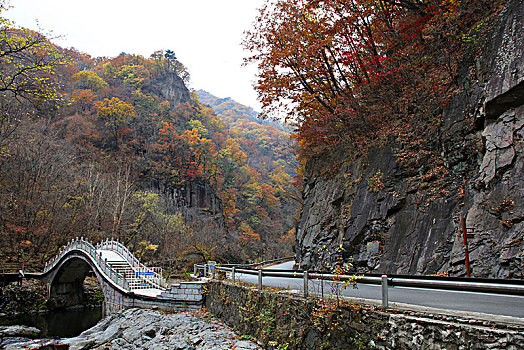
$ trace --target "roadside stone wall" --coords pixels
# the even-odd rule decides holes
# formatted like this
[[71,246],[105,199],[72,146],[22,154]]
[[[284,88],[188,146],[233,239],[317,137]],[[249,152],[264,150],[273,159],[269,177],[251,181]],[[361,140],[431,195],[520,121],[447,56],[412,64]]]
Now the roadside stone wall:
[[205,305],[209,311],[234,329],[237,334],[253,336],[268,349],[520,349],[524,348],[524,326],[511,325],[465,318],[418,312],[385,311],[373,306],[351,303],[344,300],[337,305],[337,300],[321,302],[315,299],[306,299],[292,294],[272,293],[268,291],[261,292],[244,286],[214,281],[209,284]]
[[169,302],[175,300],[176,302],[174,311],[186,311],[197,310],[203,307],[204,300],[204,296],[203,294],[205,286],[208,282],[182,282],[178,284],[173,284],[169,290],[159,295],[156,299],[160,301]]

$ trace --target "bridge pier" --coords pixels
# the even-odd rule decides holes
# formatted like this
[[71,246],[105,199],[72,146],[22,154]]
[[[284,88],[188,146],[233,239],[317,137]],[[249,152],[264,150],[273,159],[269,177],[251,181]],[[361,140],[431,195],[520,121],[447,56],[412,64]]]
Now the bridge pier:
[[46,303],[49,309],[58,309],[65,308],[78,305],[82,305],[85,303],[86,299],[83,293],[82,286],[81,284],[75,282],[71,283],[61,283],[55,286],[50,288],[49,297]]

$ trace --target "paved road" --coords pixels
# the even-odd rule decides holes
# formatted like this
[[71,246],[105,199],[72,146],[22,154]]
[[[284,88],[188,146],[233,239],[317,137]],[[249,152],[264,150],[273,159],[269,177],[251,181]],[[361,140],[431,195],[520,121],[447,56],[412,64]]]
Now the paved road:
[[[524,296],[509,296],[490,293],[466,292],[403,287],[389,287],[389,303],[401,303],[443,309],[491,314],[524,318]],[[342,295],[349,297],[377,300],[381,300],[381,286],[359,283],[357,290],[350,287],[343,290]],[[264,277],[262,282],[266,286],[279,287],[297,290],[303,290],[303,279]],[[253,275],[237,274],[237,281],[256,284],[259,277]],[[309,280],[309,292],[320,293],[321,289],[320,281]],[[269,267],[271,269],[291,269],[293,261]],[[329,294],[331,282],[324,281],[324,292]]]
[[292,270],[295,263],[294,261],[287,261],[289,262],[285,262],[274,265],[271,265],[266,268],[270,269],[287,270]]

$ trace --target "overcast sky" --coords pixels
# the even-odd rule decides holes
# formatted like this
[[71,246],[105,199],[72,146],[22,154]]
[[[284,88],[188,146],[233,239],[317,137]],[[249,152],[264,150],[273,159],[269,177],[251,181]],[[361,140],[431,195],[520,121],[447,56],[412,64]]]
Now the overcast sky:
[[92,56],[104,56],[113,57],[122,52],[138,54],[148,57],[156,49],[172,49],[176,54],[178,59],[189,69],[191,76],[190,88],[203,89],[219,97],[230,97],[243,104],[259,109],[252,83],[255,79],[256,66],[242,67],[242,59],[249,54],[240,47],[244,31],[250,29],[259,8],[265,0],[102,0],[11,0],[12,9],[7,12],[6,16],[15,21],[17,25],[35,29],[39,26],[45,32],[53,31],[53,36],[64,36],[54,42],[64,47],[73,47]]

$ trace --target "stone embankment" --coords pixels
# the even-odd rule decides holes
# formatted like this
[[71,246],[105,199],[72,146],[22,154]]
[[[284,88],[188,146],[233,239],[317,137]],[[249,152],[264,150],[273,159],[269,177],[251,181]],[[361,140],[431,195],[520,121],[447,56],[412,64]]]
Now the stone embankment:
[[[29,314],[44,313],[53,310],[53,305],[47,302],[48,296],[47,286],[44,282],[36,280],[24,280],[22,284],[12,283],[6,286],[0,288],[0,316],[8,317],[21,314]],[[93,277],[87,277],[84,282],[83,288],[84,300],[81,307],[86,308],[90,308],[101,307],[103,300],[103,295],[98,281]]]
[[73,338],[57,340],[40,340],[8,345],[5,350],[22,349],[84,349],[156,349],[236,349],[240,350],[261,349],[257,344],[240,338],[229,328],[203,311],[172,314],[165,314],[154,310],[138,309],[128,309],[112,315],[102,320],[95,326],[85,331],[77,337]]
[[397,309],[389,309],[385,311],[375,306],[351,302],[344,300],[305,298],[287,292],[275,294],[228,283],[212,282],[209,286],[209,293],[205,300],[207,309],[242,334],[254,336],[266,349],[466,349],[524,349],[524,323],[520,319],[520,325],[514,320],[496,320],[478,315],[470,315],[432,310],[405,311]]

